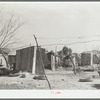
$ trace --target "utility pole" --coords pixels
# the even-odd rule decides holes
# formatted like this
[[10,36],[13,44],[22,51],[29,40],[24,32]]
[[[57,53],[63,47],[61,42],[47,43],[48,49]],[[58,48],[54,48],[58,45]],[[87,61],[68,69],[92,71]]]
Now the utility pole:
[[41,60],[42,68],[44,72],[45,77],[48,83],[50,90],[51,88],[51,86],[47,77],[45,71],[44,64],[42,58],[41,52],[38,44],[37,39],[33,33],[33,37],[34,36],[36,42],[37,48],[38,52],[39,50],[39,55]]

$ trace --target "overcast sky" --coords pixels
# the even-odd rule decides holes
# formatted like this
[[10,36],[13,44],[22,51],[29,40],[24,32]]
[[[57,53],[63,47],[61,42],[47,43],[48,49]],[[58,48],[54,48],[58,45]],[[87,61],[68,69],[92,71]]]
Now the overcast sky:
[[[66,37],[76,37],[87,36],[100,35],[100,3],[98,2],[31,2],[15,3],[17,2],[11,3],[12,2],[5,3],[1,3],[0,1],[0,5],[1,9],[9,14],[13,13],[16,17],[18,17],[25,22],[24,26],[20,28],[16,37],[16,38],[20,38],[22,42],[22,44],[15,46],[25,45],[29,45],[31,42],[31,45],[35,45],[35,40],[34,42],[33,34],[35,34],[37,36],[39,44],[41,45],[56,44],[67,44],[76,42],[80,42],[96,40],[100,40],[100,37],[98,36],[91,37],[85,38],[63,38]],[[65,45],[67,46],[71,48],[72,48],[73,52],[79,52],[88,51],[94,49],[99,49],[100,47],[100,43],[99,41],[95,41],[95,42],[72,44],[74,45]],[[52,46],[44,46],[46,49],[51,50],[51,49],[55,50],[55,47],[56,45]],[[57,50],[61,50],[64,45],[57,45]],[[42,39],[42,38],[46,38],[47,39]]]

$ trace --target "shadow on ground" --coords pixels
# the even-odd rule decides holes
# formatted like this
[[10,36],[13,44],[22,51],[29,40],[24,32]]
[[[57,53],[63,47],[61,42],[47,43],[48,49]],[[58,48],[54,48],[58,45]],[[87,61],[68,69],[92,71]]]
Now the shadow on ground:
[[95,89],[100,89],[100,84],[93,84],[92,87],[97,88]]

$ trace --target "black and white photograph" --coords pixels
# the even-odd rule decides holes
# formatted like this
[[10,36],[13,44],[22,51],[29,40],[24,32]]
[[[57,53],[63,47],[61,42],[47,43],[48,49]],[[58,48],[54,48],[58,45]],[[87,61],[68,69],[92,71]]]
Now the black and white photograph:
[[[0,90],[98,90],[100,89],[100,2],[0,2]],[[61,92],[57,91],[56,94],[60,94]],[[55,91],[51,91],[52,95]]]

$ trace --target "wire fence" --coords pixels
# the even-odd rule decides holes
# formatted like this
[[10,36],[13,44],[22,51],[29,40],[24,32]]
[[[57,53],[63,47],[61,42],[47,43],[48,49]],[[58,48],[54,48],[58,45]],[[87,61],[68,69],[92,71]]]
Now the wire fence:
[[[66,46],[78,44],[84,44],[94,42],[99,42],[100,40],[98,39],[94,40],[82,41],[73,42],[69,43],[57,43],[51,44],[49,43],[45,44],[47,43],[42,44],[40,41],[39,45],[40,44],[39,46],[45,46],[43,47],[48,46],[46,47],[51,46]],[[59,39],[64,39],[71,38],[69,39],[73,38],[71,39],[76,38],[82,40],[84,38],[98,37],[100,37],[100,35],[89,35],[91,36],[86,36],[72,37],[55,37],[51,38],[45,37],[37,37],[37,39],[41,41],[41,38],[43,40],[44,38],[44,40],[49,39],[52,39],[50,40],[54,39],[55,39],[55,41]],[[28,47],[30,46],[34,46],[32,45],[28,44],[26,45],[14,48],[12,49],[15,50]],[[71,41],[71,40],[70,39],[70,41]],[[44,41],[42,41],[42,42],[43,42]],[[49,41],[49,40],[48,40],[48,41]]]

